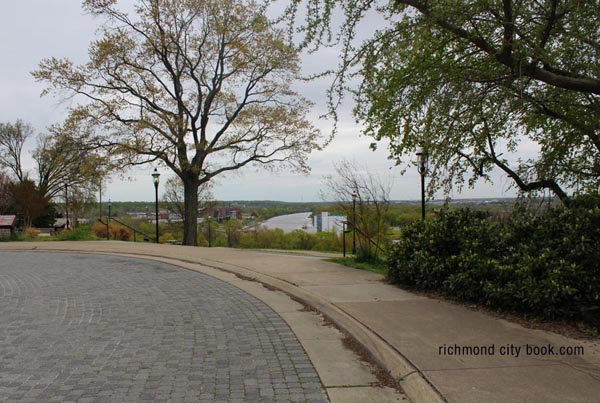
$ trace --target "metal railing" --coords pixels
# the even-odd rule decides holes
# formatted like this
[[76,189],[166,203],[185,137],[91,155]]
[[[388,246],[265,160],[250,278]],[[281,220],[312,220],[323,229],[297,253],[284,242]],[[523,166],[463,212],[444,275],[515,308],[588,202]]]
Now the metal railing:
[[[110,221],[114,221],[132,231],[133,231],[133,241],[137,243],[136,234],[139,234],[143,236],[144,243],[145,242],[156,242],[156,238],[148,235],[134,228],[129,225],[122,222],[112,217],[111,216]],[[108,225],[109,224],[104,222],[99,217],[98,221],[104,225]],[[107,227],[107,231],[108,233],[108,229]]]
[[360,235],[367,240],[378,250],[385,255],[385,250],[377,243],[363,231],[359,228],[353,225],[353,223],[349,221],[344,221],[343,234],[343,252],[344,258],[346,255],[346,245],[345,234],[352,232],[353,229]]

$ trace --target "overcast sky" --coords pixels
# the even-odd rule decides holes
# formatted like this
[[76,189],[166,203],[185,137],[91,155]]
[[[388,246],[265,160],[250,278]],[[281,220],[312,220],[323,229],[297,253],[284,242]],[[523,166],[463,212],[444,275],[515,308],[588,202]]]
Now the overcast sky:
[[[0,18],[0,122],[14,122],[17,118],[31,123],[38,132],[44,132],[49,125],[60,122],[66,115],[69,104],[48,96],[39,98],[44,86],[35,82],[29,72],[35,70],[42,59],[54,56],[68,58],[77,63],[84,63],[87,59],[87,49],[101,20],[85,15],[78,0],[20,0],[3,2]],[[308,176],[284,171],[275,173],[256,170],[252,168],[218,179],[214,192],[218,200],[253,200],[320,201],[324,177],[333,172],[333,164],[344,158],[355,161],[383,180],[393,182],[391,199],[418,199],[420,194],[418,177],[415,168],[410,168],[404,176],[400,176],[400,168],[387,158],[386,144],[381,144],[376,152],[368,150],[372,139],[360,135],[360,126],[356,125],[350,113],[352,105],[349,99],[341,110],[338,135],[325,150],[313,153],[308,160],[312,170]],[[154,194],[151,173],[154,167],[149,166],[129,173],[130,180],[117,177],[109,179],[102,199],[110,198],[116,201],[153,200]],[[300,85],[302,94],[316,103],[312,116],[314,124],[327,134],[331,131],[331,123],[317,119],[324,111],[324,100],[327,81]],[[495,186],[480,184],[475,189],[453,194],[452,198],[485,197],[514,197],[514,191],[507,192],[508,182],[502,174],[496,174]],[[337,63],[336,52],[327,51],[304,58],[305,70],[314,72],[316,68],[333,68]],[[24,159],[26,168],[33,170],[33,163],[27,154]],[[160,168],[164,180],[168,174],[167,168]],[[27,145],[30,149],[36,144],[33,138]]]

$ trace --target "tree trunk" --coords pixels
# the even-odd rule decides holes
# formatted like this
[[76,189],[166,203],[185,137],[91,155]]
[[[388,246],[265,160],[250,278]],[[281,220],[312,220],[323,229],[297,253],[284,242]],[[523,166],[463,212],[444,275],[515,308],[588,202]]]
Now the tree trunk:
[[183,245],[190,246],[197,246],[197,221],[198,199],[198,194],[199,182],[197,178],[182,178],[184,186],[184,228]]

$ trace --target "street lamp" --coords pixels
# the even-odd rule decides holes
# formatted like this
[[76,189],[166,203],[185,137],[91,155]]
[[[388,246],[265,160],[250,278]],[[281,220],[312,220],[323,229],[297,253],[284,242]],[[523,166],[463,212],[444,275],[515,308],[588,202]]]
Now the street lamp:
[[352,222],[353,238],[353,243],[352,252],[356,257],[356,205],[357,195],[356,191],[353,191],[352,195],[353,205],[353,218]]
[[106,226],[107,228],[107,240],[111,239],[110,238],[109,227],[111,216],[111,201],[109,198],[108,205],[108,217]]
[[101,222],[103,214],[102,213],[102,181],[100,181],[99,188],[99,219]]
[[418,148],[416,155],[417,155],[418,171],[421,177],[421,201],[422,219],[425,220],[425,177],[428,170],[428,155],[424,149]]
[[209,214],[207,218],[208,226],[208,246],[210,249],[211,245],[211,217]]
[[68,207],[69,202],[68,197],[68,183],[65,183],[65,200],[66,220],[66,224],[65,229],[69,229],[69,214]]
[[159,181],[160,175],[156,167],[152,175],[155,189],[155,212],[156,226],[155,230],[156,234],[155,233],[156,239],[156,243],[159,243],[159,222],[158,201],[158,191]]

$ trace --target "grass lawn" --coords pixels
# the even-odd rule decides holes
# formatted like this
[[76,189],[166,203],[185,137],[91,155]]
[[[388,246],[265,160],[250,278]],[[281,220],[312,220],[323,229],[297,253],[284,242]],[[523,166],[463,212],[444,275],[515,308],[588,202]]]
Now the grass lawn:
[[380,274],[387,277],[388,268],[385,261],[381,260],[365,261],[358,261],[354,258],[347,257],[345,258],[335,258],[325,259],[327,261],[358,269],[364,270]]

